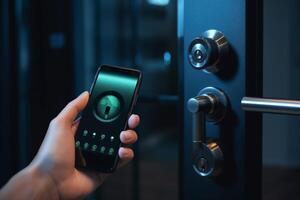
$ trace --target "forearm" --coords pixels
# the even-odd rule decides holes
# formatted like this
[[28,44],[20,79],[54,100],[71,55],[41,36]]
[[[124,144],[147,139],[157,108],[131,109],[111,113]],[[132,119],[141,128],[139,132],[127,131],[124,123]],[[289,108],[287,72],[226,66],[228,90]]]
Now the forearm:
[[58,193],[55,184],[51,178],[44,175],[34,168],[35,167],[30,166],[24,169],[14,176],[9,181],[0,191],[0,199],[55,199],[59,199]]

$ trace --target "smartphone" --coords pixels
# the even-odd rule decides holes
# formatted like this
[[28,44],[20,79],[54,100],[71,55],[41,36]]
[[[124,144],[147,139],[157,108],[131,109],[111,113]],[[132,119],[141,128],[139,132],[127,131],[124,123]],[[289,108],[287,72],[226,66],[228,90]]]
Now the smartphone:
[[79,126],[75,137],[76,159],[76,167],[91,169],[101,172],[108,173],[114,172],[117,166],[119,158],[118,155],[118,151],[122,144],[120,140],[120,133],[128,128],[127,123],[136,102],[142,79],[141,71],[113,66],[103,65],[98,70],[95,76],[90,92],[90,97],[86,107],[82,113]]

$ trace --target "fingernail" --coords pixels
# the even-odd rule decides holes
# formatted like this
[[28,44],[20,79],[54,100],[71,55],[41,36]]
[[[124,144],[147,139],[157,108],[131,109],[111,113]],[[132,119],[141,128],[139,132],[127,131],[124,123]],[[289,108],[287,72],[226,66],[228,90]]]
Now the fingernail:
[[133,114],[134,117],[139,118],[139,115],[135,114]]
[[79,99],[84,98],[88,95],[89,95],[89,92],[85,91],[81,93],[78,97]]
[[87,91],[83,91],[85,92],[82,92],[80,96],[83,96],[89,94],[89,92]]

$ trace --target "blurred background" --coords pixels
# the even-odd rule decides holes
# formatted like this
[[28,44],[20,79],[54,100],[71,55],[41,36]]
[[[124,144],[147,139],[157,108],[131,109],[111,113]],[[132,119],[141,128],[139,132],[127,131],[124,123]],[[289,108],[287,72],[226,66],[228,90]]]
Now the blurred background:
[[[177,62],[178,58],[177,19],[177,0],[91,0],[87,1],[77,0],[69,1],[53,0],[49,1],[31,0],[0,0],[0,152],[1,156],[0,175],[0,188],[15,173],[30,163],[38,148],[45,134],[50,120],[71,100],[84,90],[88,90],[98,66],[104,64],[127,66],[142,70],[144,77],[140,96],[135,112],[141,115],[142,121],[139,131],[139,141],[135,146],[136,159],[109,179],[101,188],[91,195],[88,199],[118,200],[152,200],[179,199],[180,193],[180,168],[180,153],[182,116],[180,111],[184,105],[180,97],[180,67]],[[295,45],[300,32],[299,19],[299,2],[295,0],[280,1],[276,0],[265,0],[264,19],[264,97],[300,99],[299,60],[299,45]],[[281,199],[285,197],[299,197],[300,158],[299,153],[299,117],[264,115],[263,152],[264,167],[263,180],[263,199]]]
[[90,199],[156,199],[178,199],[178,179],[179,175],[178,162],[179,158],[178,137],[179,132],[178,107],[177,22],[177,1],[163,0],[91,0],[87,1],[77,0],[69,1],[53,0],[49,1],[29,0],[1,0],[1,19],[0,40],[1,48],[0,56],[1,66],[1,96],[0,100],[1,112],[1,135],[0,133],[2,164],[0,168],[0,182],[1,186],[15,173],[27,165],[35,154],[46,132],[49,122],[70,100],[83,91],[89,89],[96,71],[100,64],[108,64],[136,68],[143,71],[144,77],[139,100],[135,112],[141,115],[142,122],[139,128],[140,138],[139,143],[135,146],[136,158],[132,163],[112,176],[98,191],[91,195]]

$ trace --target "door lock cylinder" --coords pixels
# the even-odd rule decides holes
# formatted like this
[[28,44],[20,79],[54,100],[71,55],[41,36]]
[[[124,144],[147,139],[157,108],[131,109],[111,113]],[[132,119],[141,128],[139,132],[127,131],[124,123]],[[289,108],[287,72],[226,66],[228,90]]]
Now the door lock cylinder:
[[197,37],[193,40],[189,46],[188,53],[189,62],[194,68],[202,70],[209,73],[215,73],[219,71],[224,68],[225,62],[229,52],[229,44],[223,33],[217,30],[206,30],[201,36]]

